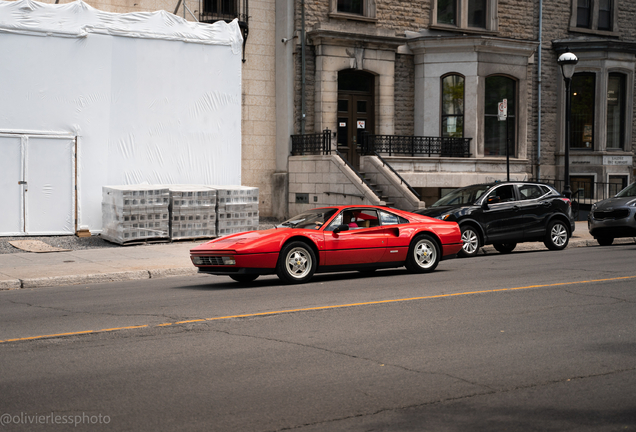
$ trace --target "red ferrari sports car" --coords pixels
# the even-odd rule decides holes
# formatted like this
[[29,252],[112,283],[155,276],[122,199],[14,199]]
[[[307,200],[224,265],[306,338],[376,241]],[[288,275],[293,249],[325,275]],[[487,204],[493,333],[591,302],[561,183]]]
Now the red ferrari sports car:
[[313,209],[294,217],[271,229],[239,233],[215,239],[191,249],[190,253],[193,264],[203,273],[226,275],[238,282],[251,282],[260,275],[275,274],[285,283],[302,283],[307,281],[317,272],[351,271],[372,271],[379,268],[392,268],[404,266],[411,272],[423,273],[433,271],[441,260],[455,257],[462,247],[461,233],[457,223],[439,220],[391,208],[361,205],[357,206],[336,206]]

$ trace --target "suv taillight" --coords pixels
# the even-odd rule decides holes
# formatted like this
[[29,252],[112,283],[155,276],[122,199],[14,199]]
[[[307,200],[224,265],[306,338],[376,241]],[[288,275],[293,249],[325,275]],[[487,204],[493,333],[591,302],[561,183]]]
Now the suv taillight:
[[571,206],[571,200],[567,198],[563,197],[565,198],[558,198],[560,199],[568,204],[568,206],[572,207]]

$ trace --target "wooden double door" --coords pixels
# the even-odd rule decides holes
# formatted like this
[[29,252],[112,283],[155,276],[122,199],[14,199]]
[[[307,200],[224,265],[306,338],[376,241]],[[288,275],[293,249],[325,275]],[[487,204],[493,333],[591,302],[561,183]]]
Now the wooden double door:
[[[373,134],[375,130],[375,113],[373,87],[373,77],[363,72],[351,72],[343,79],[339,73],[339,85],[337,115],[338,120],[337,137],[337,147],[340,153],[358,170],[359,162],[363,133],[367,132]],[[360,74],[360,79],[356,81],[356,74]]]

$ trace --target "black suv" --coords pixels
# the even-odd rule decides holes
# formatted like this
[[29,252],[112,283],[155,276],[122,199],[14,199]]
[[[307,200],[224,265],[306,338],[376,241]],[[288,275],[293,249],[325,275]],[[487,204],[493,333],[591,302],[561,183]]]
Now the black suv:
[[458,222],[462,231],[463,248],[458,255],[468,257],[476,255],[480,247],[492,243],[496,250],[502,253],[509,253],[521,242],[542,241],[550,250],[560,250],[566,247],[575,228],[575,224],[570,200],[559,193],[551,186],[545,184],[528,182],[496,182],[496,183],[472,185],[455,190],[442,198],[428,208],[415,211],[415,213],[439,219]]

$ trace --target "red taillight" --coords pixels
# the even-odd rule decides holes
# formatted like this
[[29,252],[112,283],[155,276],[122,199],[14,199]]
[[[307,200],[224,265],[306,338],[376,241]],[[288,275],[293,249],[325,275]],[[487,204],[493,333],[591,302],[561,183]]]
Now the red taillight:
[[563,198],[558,198],[560,199],[568,204],[568,206],[572,207],[571,206],[571,200],[565,197]]

